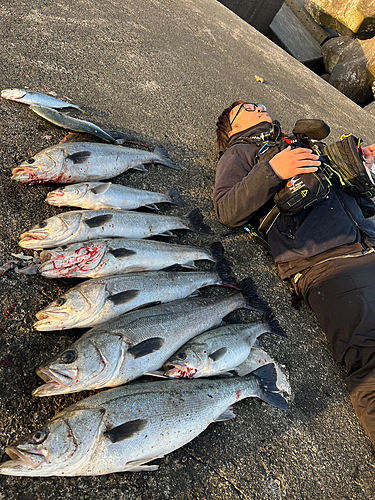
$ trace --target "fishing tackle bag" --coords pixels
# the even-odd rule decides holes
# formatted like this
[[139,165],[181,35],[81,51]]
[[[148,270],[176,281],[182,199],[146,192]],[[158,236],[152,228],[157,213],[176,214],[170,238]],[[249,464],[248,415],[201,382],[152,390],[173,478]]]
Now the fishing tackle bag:
[[375,183],[370,170],[366,166],[363,150],[360,145],[362,141],[351,134],[342,136],[340,141],[323,148],[322,153],[328,161],[324,162],[327,168],[331,173],[332,179],[345,191],[349,194],[355,196],[370,198],[375,195]]

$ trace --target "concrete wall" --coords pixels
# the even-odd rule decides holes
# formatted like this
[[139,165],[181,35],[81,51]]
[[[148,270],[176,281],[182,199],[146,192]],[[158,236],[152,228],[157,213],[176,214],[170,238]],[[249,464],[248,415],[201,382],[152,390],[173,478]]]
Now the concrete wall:
[[274,0],[270,1],[258,0],[219,0],[220,2],[263,34],[267,33],[268,28],[274,17],[282,5],[285,0]]

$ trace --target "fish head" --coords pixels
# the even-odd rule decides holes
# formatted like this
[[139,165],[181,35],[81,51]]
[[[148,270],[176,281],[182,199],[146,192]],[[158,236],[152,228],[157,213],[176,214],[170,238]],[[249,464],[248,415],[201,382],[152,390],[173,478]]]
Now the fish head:
[[126,349],[121,335],[109,333],[103,330],[102,332],[85,335],[61,353],[38,368],[36,372],[46,383],[33,391],[33,396],[46,396],[71,393],[83,390],[97,389],[106,386],[114,376],[118,366],[122,363]]
[[18,100],[24,98],[27,93],[28,92],[24,89],[5,89],[1,91],[1,97],[7,99],[14,100]]
[[74,244],[68,246],[66,245],[53,249],[44,250],[40,254],[40,260],[41,264],[38,268],[38,272],[43,276],[50,278],[79,276],[82,273],[87,273],[91,271],[95,271],[101,263],[105,255],[108,243],[104,240],[94,240],[90,242]]
[[73,288],[47,306],[36,314],[38,321],[33,325],[36,330],[40,331],[61,330],[69,328],[89,326],[99,314],[103,306],[105,300],[108,294],[104,283],[97,282],[93,284],[90,279],[89,284],[85,282]]
[[56,417],[46,426],[22,438],[14,444],[4,449],[11,459],[0,465],[0,474],[20,476],[38,476],[73,475],[89,460],[98,439],[105,410],[103,409],[77,408],[75,404],[72,410],[66,410]]
[[175,353],[175,355],[166,362],[163,367],[165,376],[172,378],[193,378],[206,364],[208,356],[208,350],[206,345],[196,343],[184,347]]
[[22,248],[33,249],[40,249],[52,247],[66,243],[74,236],[79,229],[82,218],[82,215],[78,212],[69,212],[57,215],[43,221],[33,226],[27,231],[21,234],[21,239],[19,244]]
[[86,183],[78,183],[80,184],[65,185],[67,186],[60,187],[48,193],[45,201],[49,204],[55,206],[70,205],[75,206],[75,204],[84,198],[90,189],[89,185]]
[[70,179],[62,178],[61,173],[66,156],[66,154],[62,148],[55,147],[53,148],[47,148],[34,156],[23,162],[17,167],[12,170],[12,175],[11,179],[21,183],[33,184],[45,182],[49,181],[54,182],[66,182]]

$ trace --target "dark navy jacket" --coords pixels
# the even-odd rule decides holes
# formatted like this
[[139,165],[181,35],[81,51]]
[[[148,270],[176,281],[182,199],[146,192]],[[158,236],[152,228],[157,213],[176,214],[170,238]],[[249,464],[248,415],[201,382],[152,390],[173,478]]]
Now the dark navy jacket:
[[[280,215],[268,233],[268,240],[275,263],[280,263],[313,257],[329,250],[362,241],[364,247],[375,243],[375,225],[372,220],[365,218],[356,199],[333,185],[328,198],[294,216]],[[262,217],[274,207],[273,196],[286,184],[275,173],[267,161],[256,162],[256,154],[260,148],[254,144],[234,144],[228,149],[218,162],[213,199],[217,217],[225,225],[231,228],[242,227],[254,217]],[[229,145],[241,136],[255,136],[270,129],[270,123],[264,122],[230,138]]]

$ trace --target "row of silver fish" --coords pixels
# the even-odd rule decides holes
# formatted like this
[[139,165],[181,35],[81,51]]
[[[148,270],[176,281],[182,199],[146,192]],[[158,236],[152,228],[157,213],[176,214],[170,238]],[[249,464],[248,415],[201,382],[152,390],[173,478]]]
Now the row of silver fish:
[[[247,397],[257,397],[281,409],[288,409],[280,390],[291,391],[285,375],[258,343],[257,338],[264,333],[282,334],[267,319],[258,323],[220,326],[223,318],[235,309],[258,309],[241,291],[226,292],[218,297],[193,298],[197,288],[213,285],[238,288],[237,282],[232,278],[220,244],[204,249],[143,240],[154,235],[170,235],[172,229],[187,229],[204,234],[211,233],[197,208],[182,218],[127,212],[121,200],[125,190],[110,183],[89,183],[118,175],[129,168],[144,169],[144,163],[159,163],[178,169],[160,145],[151,153],[119,146],[100,129],[92,131],[94,135],[114,144],[99,144],[88,148],[87,143],[54,146],[43,151],[13,171],[13,179],[31,184],[42,182],[87,183],[58,189],[49,195],[47,202],[59,206],[68,205],[91,209],[60,214],[34,226],[21,236],[20,247],[41,250],[39,274],[50,277],[73,276],[94,278],[74,287],[37,314],[35,329],[45,331],[94,326],[72,345],[37,369],[37,373],[46,383],[32,392],[36,397],[110,387],[117,387],[80,401],[61,412],[49,424],[5,449],[11,459],[0,466],[0,474],[24,476],[63,476],[97,475],[123,471],[154,471],[158,466],[146,464],[184,445],[198,435],[212,422],[233,419],[232,404]],[[34,113],[63,128],[90,127],[94,124],[71,118],[47,107],[42,94],[28,93],[13,99],[31,104]],[[182,206],[178,193],[152,193],[126,188],[134,208],[167,201]],[[216,261],[215,270],[207,272],[158,271],[175,263],[194,268],[194,261],[201,259]],[[118,387],[145,374],[173,378],[196,378],[200,380],[147,382]],[[227,375],[227,379],[201,380],[212,375]],[[49,101],[48,106],[60,107],[59,103]],[[113,153],[120,158],[115,166]]]
[[[262,350],[262,360],[255,359],[261,352],[254,352],[249,360],[252,347],[258,347],[257,340],[261,334],[270,333],[281,336],[286,336],[281,330],[276,328],[267,320],[256,323],[244,323],[219,326],[223,318],[235,310],[243,308],[254,310],[254,305],[239,291],[233,291],[216,297],[203,298],[199,297],[182,299],[127,313],[113,321],[92,328],[74,343],[38,368],[37,373],[46,383],[33,391],[34,396],[45,396],[70,393],[85,390],[119,386],[147,374],[177,378],[196,378],[204,376],[225,375],[236,369],[244,376],[260,366],[272,362]],[[289,390],[286,379],[279,370],[280,390]]]

